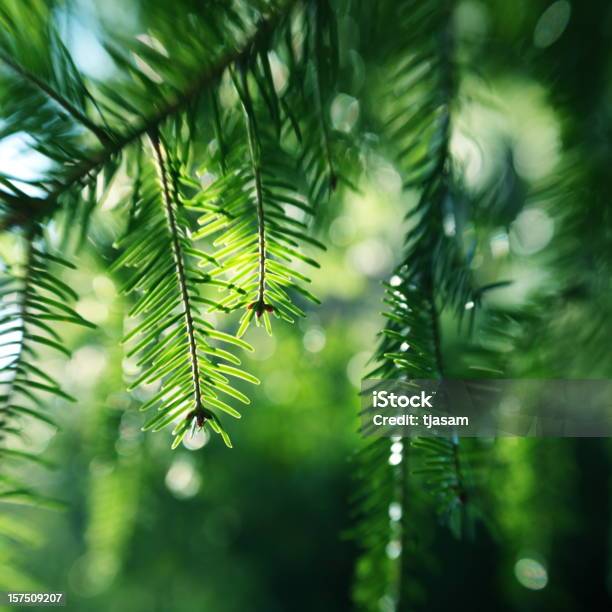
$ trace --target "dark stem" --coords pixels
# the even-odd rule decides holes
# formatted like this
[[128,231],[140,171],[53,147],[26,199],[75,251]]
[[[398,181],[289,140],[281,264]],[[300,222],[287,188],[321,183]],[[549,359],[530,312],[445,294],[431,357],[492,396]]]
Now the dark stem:
[[[443,94],[444,111],[439,120],[438,131],[443,142],[436,164],[431,173],[430,181],[440,181],[441,185],[440,189],[431,189],[429,184],[424,188],[424,192],[435,194],[430,213],[431,219],[429,235],[420,246],[419,253],[426,261],[424,274],[422,280],[422,288],[429,309],[434,360],[435,375],[443,380],[445,376],[445,366],[443,352],[443,343],[440,325],[440,311],[438,310],[435,271],[436,263],[432,254],[436,252],[436,242],[443,233],[443,203],[451,181],[449,159],[450,155],[451,119],[451,106],[455,90],[453,67],[453,41],[451,15],[449,10],[448,25],[439,44],[441,69],[439,84]],[[464,530],[466,522],[466,491],[458,436],[454,431],[451,437],[451,448],[453,469],[456,479],[456,492],[461,504],[461,530]],[[405,572],[405,550],[407,542],[403,532],[402,539],[402,554],[400,564],[401,572]],[[398,601],[398,610],[402,612],[409,604],[403,600],[401,589]],[[403,491],[402,502],[407,503],[407,491]],[[405,530],[405,523],[403,519],[401,528]]]
[[[454,66],[455,46],[455,37],[452,18],[455,3],[451,0],[448,4],[448,12],[447,25],[442,34],[443,38],[441,42],[442,78],[442,84],[446,101],[446,111],[447,119],[445,128],[447,133],[446,138],[447,145],[446,149],[448,157],[449,144],[451,135],[451,103],[457,88]],[[462,519],[461,526],[463,531],[466,521],[466,491],[459,449],[459,439],[455,430],[451,438],[453,449],[453,457],[454,467],[457,478],[457,489],[461,504]],[[443,377],[443,366],[440,353],[439,367],[441,377]],[[439,328],[439,323],[436,319],[435,328]],[[433,307],[435,313],[435,301]]]
[[263,308],[265,304],[265,288],[266,266],[266,248],[265,225],[265,214],[264,209],[260,165],[254,154],[254,148],[253,135],[251,129],[249,129],[249,147],[254,176],[255,182],[258,231],[258,247],[259,269],[259,282],[257,299],[258,307]]
[[403,612],[409,606],[404,593],[409,574],[407,545],[408,543],[408,533],[406,525],[407,511],[410,503],[408,485],[410,476],[408,451],[410,447],[404,438],[402,453],[402,461],[400,465],[399,476],[399,497],[402,509],[401,530],[400,540],[401,544],[400,561],[396,590],[397,612]]
[[195,330],[187,284],[182,250],[180,245],[178,229],[171,191],[168,179],[168,170],[158,133],[154,130],[148,134],[155,154],[155,159],[162,191],[163,204],[171,236],[173,256],[175,262],[178,282],[180,290],[185,322],[187,330],[195,399],[195,412],[202,411],[202,396],[200,384],[200,377]]
[[4,63],[25,80],[29,82],[64,109],[70,115],[95,135],[104,146],[110,143],[110,139],[107,133],[84,114],[80,111],[68,100],[61,95],[41,79],[29,71],[19,64],[5,52],[0,50],[0,60]]
[[315,87],[318,112],[321,126],[321,134],[322,142],[325,154],[325,158],[328,169],[329,177],[329,189],[332,193],[336,188],[337,178],[334,169],[330,141],[329,133],[324,112],[320,86],[319,81],[318,70],[316,70],[316,75],[317,74]]
[[265,299],[266,277],[266,249],[265,216],[261,174],[261,154],[257,132],[257,128],[252,101],[250,96],[246,74],[242,71],[242,86],[238,86],[238,82],[234,77],[234,82],[242,99],[242,103],[245,115],[250,160],[255,184],[255,191],[258,238],[258,287],[256,303],[252,305],[258,317],[262,315],[266,306]]
[[444,365],[442,347],[442,340],[441,336],[439,314],[435,298],[435,292],[433,284],[433,276],[431,273],[427,281],[427,291],[430,310],[432,334],[434,349],[435,363],[438,376],[442,379],[444,378]]
[[26,339],[26,333],[25,322],[27,315],[30,287],[30,280],[34,263],[33,243],[36,238],[37,230],[35,223],[28,230],[25,239],[27,242],[23,280],[23,288],[19,302],[19,317],[21,320],[21,325],[22,337],[19,343],[18,353],[13,363],[14,375],[9,384],[9,390],[6,394],[5,407],[10,406],[12,400],[14,389],[14,380],[18,375],[18,370],[23,358]]
[[[428,284],[428,299],[430,307],[432,333],[437,374],[439,375],[440,379],[444,379],[444,364],[443,357],[439,315],[436,303],[433,283],[430,278]],[[460,499],[462,506],[462,515],[465,519],[465,497],[466,493],[459,449],[459,439],[455,430],[451,436],[453,465],[457,480],[457,493]],[[466,521],[462,520],[462,530],[465,522]]]

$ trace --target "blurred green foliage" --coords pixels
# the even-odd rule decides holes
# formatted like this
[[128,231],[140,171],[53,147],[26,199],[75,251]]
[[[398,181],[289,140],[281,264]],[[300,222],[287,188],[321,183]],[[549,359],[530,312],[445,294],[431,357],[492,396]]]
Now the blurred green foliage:
[[[405,212],[418,200],[414,190],[402,191],[402,177],[388,148],[378,148],[375,116],[386,74],[378,67],[370,3],[344,0],[333,3],[343,47],[335,97],[325,101],[329,128],[357,139],[338,156],[360,190],[340,189],[318,218],[318,235],[329,247],[313,280],[313,291],[322,301],[320,308],[303,305],[309,316],[292,328],[277,326],[273,337],[254,327],[245,336],[257,349],[247,366],[263,383],[253,391],[240,423],[229,425],[235,449],[230,452],[202,430],[171,452],[164,436],[143,435],[138,404],[148,396],[145,389],[129,395],[124,388],[137,372],[120,347],[130,303],[118,295],[122,277],[107,274],[114,240],[121,231],[121,177],[93,216],[89,240],[79,253],[79,267],[61,277],[80,295],[76,311],[99,326],[95,331],[66,329],[64,337],[75,353],[67,363],[45,352],[44,365],[79,402],[67,408],[58,397],[47,402],[62,429],[55,437],[44,424],[34,423],[27,433],[30,444],[58,466],[50,473],[28,466],[28,478],[42,491],[65,502],[63,511],[3,505],[0,534],[8,546],[0,551],[0,589],[66,590],[69,610],[261,612],[349,611],[358,547],[348,534],[355,527],[350,503],[355,468],[351,459],[362,443],[357,434],[358,388],[382,325],[380,281],[389,277],[402,251]],[[477,244],[470,268],[481,286],[503,279],[514,281],[486,298],[487,311],[476,319],[476,336],[467,339],[453,316],[444,312],[441,323],[448,373],[460,376],[471,366],[495,369],[486,335],[510,312],[515,319],[499,352],[507,372],[524,377],[610,377],[610,234],[609,190],[612,57],[609,50],[612,10],[609,2],[465,0],[453,6],[460,94],[450,144],[475,220],[459,228],[466,243]],[[610,466],[612,448],[607,440],[508,440],[491,442],[484,497],[473,539],[458,540],[442,527],[433,507],[421,502],[413,516],[414,551],[404,552],[414,610],[580,611],[608,609],[612,603]],[[97,36],[114,28],[124,37],[143,30],[167,11],[164,2],[144,1],[95,3],[84,1],[54,5],[65,27],[64,34],[81,70],[92,78],[117,78]],[[14,147],[0,151],[8,173],[36,165],[37,158]],[[2,259],[17,259],[20,247],[14,234],[0,237]],[[220,323],[235,330],[234,319]],[[393,609],[381,600],[380,612]]]

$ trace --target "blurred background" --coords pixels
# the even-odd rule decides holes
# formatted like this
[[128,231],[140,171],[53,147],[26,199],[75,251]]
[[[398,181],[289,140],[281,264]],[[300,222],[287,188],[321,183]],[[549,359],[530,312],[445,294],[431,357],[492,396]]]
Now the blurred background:
[[[328,247],[311,289],[323,302],[294,327],[277,324],[272,338],[259,327],[246,335],[257,351],[244,362],[262,380],[240,422],[231,424],[233,451],[200,431],[171,452],[167,434],[143,434],[139,403],[151,394],[124,390],[138,372],[121,348],[128,307],[119,291],[122,280],[107,273],[124,211],[115,208],[124,187],[120,178],[95,214],[90,241],[77,255],[79,266],[64,277],[80,296],[76,311],[99,327],[91,332],[66,328],[64,334],[74,356],[68,361],[45,355],[45,366],[79,402],[73,405],[50,399],[48,407],[62,427],[58,433],[39,423],[28,430],[29,444],[57,465],[52,472],[31,466],[27,479],[66,504],[60,509],[3,506],[0,524],[4,547],[0,551],[0,588],[67,591],[69,610],[194,611],[350,611],[354,568],[359,552],[351,538],[354,453],[362,443],[357,433],[358,391],[383,323],[381,281],[389,278],[401,252],[405,227],[401,221],[418,196],[402,190],[401,174],[377,143],[371,120],[377,90],[367,85],[378,68],[363,45],[368,23],[358,21],[348,1],[338,3],[340,35],[346,44],[338,93],[327,108],[332,129],[350,136],[359,133],[357,148],[346,155],[359,190],[342,189],[334,196],[317,231]],[[454,18],[458,41],[461,101],[454,120],[452,150],[477,220],[447,232],[460,231],[475,244],[472,268],[482,284],[511,278],[512,284],[495,291],[486,303],[493,311],[512,312],[521,323],[519,348],[505,357],[515,377],[610,377],[610,264],[611,64],[612,5],[608,2],[468,0],[456,3]],[[486,497],[473,539],[460,542],[438,523],[435,513],[418,517],[425,544],[413,577],[424,610],[586,611],[612,608],[612,494],[610,476],[612,445],[609,440],[503,440],[492,443]],[[114,67],[100,42],[102,25],[139,33],[147,2],[79,2],[58,7],[66,41],[80,69],[92,79],[112,78]],[[28,149],[27,136],[17,134],[0,142],[1,170],[26,180],[44,171],[45,159]],[[484,322],[468,339],[458,332],[456,320],[442,319],[448,368],[461,377],[485,334]],[[6,233],[0,237],[0,254],[5,262],[20,257],[18,238]]]

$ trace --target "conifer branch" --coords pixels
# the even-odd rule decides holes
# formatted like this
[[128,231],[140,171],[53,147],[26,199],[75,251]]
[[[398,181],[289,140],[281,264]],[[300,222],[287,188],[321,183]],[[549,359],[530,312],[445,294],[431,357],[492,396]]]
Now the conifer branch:
[[202,412],[202,393],[200,379],[200,372],[197,343],[195,333],[195,328],[189,294],[187,287],[187,278],[185,273],[184,258],[180,243],[174,207],[173,198],[170,191],[169,180],[169,174],[160,143],[159,134],[155,131],[150,131],[149,136],[154,152],[162,194],[162,200],[171,238],[172,252],[175,263],[177,279],[181,298],[183,312],[187,333],[191,366],[194,397],[194,408],[195,416],[200,416]]
[[256,132],[257,127],[253,113],[253,108],[246,78],[244,78],[242,85],[244,100],[243,104],[247,131],[249,157],[255,186],[255,200],[257,224],[258,248],[258,285],[256,302],[248,306],[254,310],[257,316],[261,317],[266,310],[267,305],[265,300],[267,259],[266,244],[266,225],[261,170],[261,154],[259,148],[259,139]]
[[256,307],[258,309],[265,307],[266,267],[266,252],[265,219],[261,174],[259,164],[256,160],[254,150],[255,143],[252,132],[252,126],[249,126],[249,147],[255,182],[258,229],[259,274],[259,280],[257,300],[258,303]]
[[235,367],[241,361],[234,354],[214,344],[218,342],[252,351],[247,343],[217,329],[199,314],[198,306],[203,304],[217,307],[218,303],[198,293],[200,284],[215,284],[210,275],[202,275],[193,268],[193,259],[206,256],[213,264],[216,259],[193,246],[179,191],[179,172],[176,161],[165,140],[155,130],[149,134],[152,151],[148,161],[140,166],[132,220],[126,234],[116,245],[124,250],[112,267],[126,266],[136,269],[122,291],[138,292],[139,296],[129,314],[142,320],[124,337],[124,343],[138,340],[128,352],[128,356],[138,355],[138,364],[143,370],[128,388],[133,389],[144,383],[161,382],[161,389],[142,405],[141,411],[157,406],[156,414],[145,423],[142,429],[158,431],[173,423],[173,449],[178,446],[191,427],[200,429],[206,425],[221,436],[226,445],[231,447],[231,442],[215,411],[219,410],[239,419],[241,414],[220,398],[224,394],[247,405],[249,398],[231,385],[228,376],[258,384],[254,376]]
[[[403,95],[401,111],[387,121],[389,140],[399,151],[398,160],[406,178],[405,187],[419,189],[419,201],[409,214],[415,219],[406,236],[406,252],[386,287],[387,323],[376,352],[377,366],[366,377],[407,380],[443,378],[445,373],[438,301],[453,296],[449,301],[458,309],[463,310],[465,300],[462,293],[454,290],[457,281],[441,263],[447,259],[459,266],[457,254],[444,235],[444,207],[452,188],[452,161],[450,149],[451,125],[451,108],[455,100],[452,37],[452,1],[429,12],[412,13],[413,4],[403,7],[407,30],[406,41],[397,41],[399,48],[394,50],[392,58],[399,57],[399,66],[393,75],[397,81],[389,90],[390,108],[396,109],[398,95]],[[397,473],[397,484],[386,504],[396,503],[402,509],[399,524],[400,553],[397,558],[399,581],[395,595],[396,609],[402,612],[410,607],[410,595],[406,585],[410,579],[409,550],[413,533],[411,529],[417,507],[414,495],[409,495],[420,482],[417,477],[419,462],[433,460],[444,484],[430,486],[428,493],[436,500],[438,512],[446,516],[449,525],[453,525],[453,517],[459,507],[462,530],[466,515],[465,475],[461,461],[458,437],[454,435],[450,440],[435,438],[406,440],[391,466],[384,464],[373,468],[380,482],[389,478],[384,472]],[[423,53],[406,65],[406,58],[415,53],[411,45],[428,44],[430,38],[441,31],[442,40],[427,53]],[[415,86],[409,72],[422,70],[426,65],[429,73]],[[371,548],[364,553],[372,564],[381,553]],[[415,123],[410,110],[422,120]],[[378,521],[384,521],[384,505]],[[368,603],[374,610],[375,602],[369,599]]]
[[321,142],[327,168],[328,180],[328,189],[330,193],[336,189],[337,179],[334,169],[333,157],[331,149],[331,142],[328,123],[324,110],[321,76],[320,72],[321,68],[320,64],[321,60],[325,55],[322,42],[323,13],[320,1],[312,3],[311,7],[312,19],[312,27],[314,30],[314,50],[313,54],[314,60],[314,82],[315,104],[317,112],[321,135]]
[[[21,288],[17,295],[17,311],[14,321],[18,323],[18,327],[11,327],[9,331],[21,331],[22,335],[21,339],[17,346],[17,353],[9,368],[14,371],[9,388],[4,394],[3,411],[12,404],[14,391],[15,382],[20,368],[25,350],[25,323],[28,313],[28,307],[33,261],[33,242],[35,238],[37,230],[36,226],[32,225],[29,229],[25,237],[26,245],[26,249],[24,265],[24,272],[21,281]],[[6,380],[2,382],[6,385]]]
[[101,144],[106,145],[110,144],[110,136],[105,130],[96,124],[67,99],[43,80],[28,70],[17,62],[4,51],[0,49],[0,60],[13,71],[40,91],[56,103],[62,108],[73,118],[97,137]]
[[303,285],[310,282],[309,278],[289,265],[296,259],[314,267],[320,267],[317,262],[303,253],[299,241],[324,249],[320,242],[306,234],[307,226],[303,220],[296,218],[295,211],[303,218],[313,215],[314,209],[294,187],[298,181],[296,160],[279,146],[278,132],[261,120],[261,99],[250,95],[248,79],[255,67],[246,62],[229,71],[241,104],[238,112],[227,122],[234,127],[244,122],[245,130],[236,129],[234,142],[227,145],[231,155],[225,160],[227,171],[203,190],[199,182],[183,177],[181,181],[199,191],[194,197],[186,202],[186,206],[203,214],[198,220],[200,228],[194,235],[195,239],[215,236],[213,245],[219,249],[214,253],[214,262],[204,256],[199,266],[208,269],[207,275],[230,291],[211,310],[231,311],[245,307],[237,335],[242,336],[252,321],[262,322],[268,333],[272,333],[270,314],[290,322],[306,314],[294,301],[290,292],[298,294],[315,303],[319,301]]
[[[0,456],[18,461],[22,460],[42,464],[47,463],[35,453],[14,449],[6,441],[7,435],[22,436],[19,426],[24,419],[32,419],[55,427],[53,419],[46,413],[38,392],[70,401],[77,401],[62,389],[56,380],[35,364],[38,348],[51,349],[69,357],[71,353],[65,346],[56,328],[59,323],[68,322],[87,327],[95,327],[80,316],[70,305],[77,297],[72,289],[49,270],[50,263],[73,269],[73,264],[37,248],[35,244],[40,238],[40,226],[31,225],[25,237],[26,244],[23,262],[15,266],[21,271],[9,275],[0,286],[1,327],[0,344],[4,358],[10,360],[3,370],[0,385],[5,388],[0,397],[0,441],[4,442],[0,449]],[[12,489],[0,488],[0,496],[24,502],[49,502],[26,487],[16,484]],[[4,479],[4,485],[11,484],[9,480]]]
[[61,183],[51,191],[47,199],[49,206],[46,211],[46,217],[51,215],[59,198],[66,192],[80,184],[120,153],[128,146],[137,141],[147,134],[157,129],[166,121],[189,106],[204,91],[211,89],[220,79],[226,70],[233,65],[240,63],[248,58],[261,39],[291,12],[295,4],[302,0],[289,0],[261,21],[241,47],[225,54],[191,80],[188,88],[166,100],[164,105],[155,113],[140,123],[127,129],[125,133],[115,135],[111,143],[91,157],[76,164]]

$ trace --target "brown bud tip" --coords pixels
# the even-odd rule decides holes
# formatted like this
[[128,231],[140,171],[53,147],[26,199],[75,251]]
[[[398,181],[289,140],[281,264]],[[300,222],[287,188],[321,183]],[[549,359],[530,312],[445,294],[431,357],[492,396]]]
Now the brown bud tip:
[[205,413],[197,410],[192,410],[194,411],[189,412],[185,418],[186,422],[191,422],[195,417],[196,423],[198,428],[202,428],[206,420],[206,416]]
[[258,318],[260,318],[264,312],[273,312],[274,308],[272,305],[264,303],[261,299],[257,301],[252,303],[246,307],[250,310],[254,310]]

